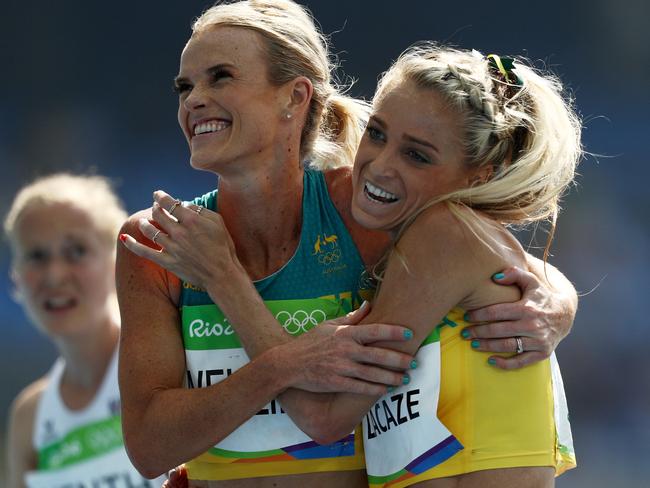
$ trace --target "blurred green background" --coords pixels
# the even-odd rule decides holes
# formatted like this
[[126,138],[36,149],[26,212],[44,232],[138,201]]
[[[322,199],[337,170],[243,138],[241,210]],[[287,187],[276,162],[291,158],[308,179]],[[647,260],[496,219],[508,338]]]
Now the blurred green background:
[[[410,43],[424,39],[445,41],[487,53],[523,54],[546,65],[562,77],[574,94],[585,125],[584,142],[591,155],[582,162],[577,186],[565,200],[551,259],[584,294],[573,332],[557,349],[568,397],[579,467],[558,479],[558,487],[647,487],[650,470],[645,458],[650,442],[650,358],[645,350],[650,338],[644,306],[648,303],[649,267],[650,163],[647,156],[650,71],[650,3],[642,0],[620,0],[519,2],[327,1],[305,1],[332,40],[346,74],[358,79],[350,93],[370,98],[378,75]],[[153,190],[161,188],[183,199],[214,188],[214,176],[190,170],[185,142],[176,124],[176,98],[171,89],[181,50],[190,33],[190,23],[209,4],[199,1],[156,2],[151,0],[100,2],[72,0],[56,2],[4,0],[0,22],[1,90],[0,95],[0,208],[3,214],[18,188],[36,176],[62,170],[84,171],[91,168],[114,179],[130,212],[151,205]],[[3,339],[0,343],[0,415],[5,419],[11,401],[21,388],[47,371],[54,358],[54,349],[32,327],[10,296],[8,248],[4,242],[0,248],[0,321]]]

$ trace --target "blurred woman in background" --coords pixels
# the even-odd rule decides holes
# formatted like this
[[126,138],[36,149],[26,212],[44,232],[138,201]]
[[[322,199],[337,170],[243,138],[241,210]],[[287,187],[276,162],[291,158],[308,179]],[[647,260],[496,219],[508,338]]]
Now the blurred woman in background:
[[121,432],[119,391],[117,381],[117,347],[120,330],[114,279],[115,247],[117,233],[127,215],[105,177],[56,174],[38,180],[24,187],[16,196],[3,225],[12,251],[11,273],[17,299],[36,327],[54,343],[59,356],[49,373],[24,389],[14,401],[9,421],[8,462],[8,488],[78,486],[125,486],[160,486],[164,478],[152,481],[144,480],[131,464],[125,451]]

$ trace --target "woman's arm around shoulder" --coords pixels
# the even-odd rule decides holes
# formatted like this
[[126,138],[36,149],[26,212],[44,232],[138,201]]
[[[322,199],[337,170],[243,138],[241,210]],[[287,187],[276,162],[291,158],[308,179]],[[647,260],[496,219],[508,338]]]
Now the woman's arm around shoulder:
[[[443,206],[436,206],[422,213],[400,239],[388,260],[381,285],[369,314],[362,322],[367,323],[381,322],[399,324],[413,331],[413,339],[405,342],[379,342],[374,345],[414,354],[432,330],[451,309],[471,296],[479,285],[489,278],[493,263],[483,244]],[[355,425],[379,397],[365,395],[339,394],[331,403],[328,420],[332,440]]]
[[7,458],[7,488],[22,488],[26,487],[24,478],[26,473],[37,468],[37,454],[34,449],[33,440],[34,424],[39,401],[48,381],[46,377],[33,383],[24,389],[16,398],[11,407],[8,425]]
[[456,305],[463,306],[476,295],[482,283],[489,279],[490,272],[501,258],[490,251],[486,244],[451,212],[445,204],[438,204],[422,212],[400,237],[390,255],[380,287],[367,320],[380,320],[407,326],[414,331],[414,341],[397,346],[402,349],[413,353],[431,332],[433,327]]
[[[179,280],[149,260],[140,257],[128,250],[124,244],[118,244],[116,275],[122,325],[120,348],[119,378],[122,403],[122,421],[126,449],[134,465],[145,477],[152,478],[202,453],[224,438],[281,392],[285,387],[278,382],[281,375],[274,375],[272,354],[262,355],[220,383],[204,388],[188,389],[183,386],[186,369],[178,306]],[[149,213],[141,212],[133,216],[124,224],[122,232],[154,248],[153,243],[145,238],[139,230],[139,219],[149,217]]]
[[478,340],[480,346],[472,350],[495,352],[513,351],[516,336],[523,339],[525,352],[508,358],[494,357],[497,367],[505,369],[516,369],[548,358],[557,347],[559,343],[570,331],[576,314],[578,302],[577,294],[571,282],[556,268],[527,253],[525,263],[520,267],[514,267],[510,264],[493,278],[496,283],[504,285],[515,285],[520,288],[522,296],[520,300],[514,303],[498,304],[471,311],[469,315],[471,321],[486,323],[466,328],[465,339],[470,340]]

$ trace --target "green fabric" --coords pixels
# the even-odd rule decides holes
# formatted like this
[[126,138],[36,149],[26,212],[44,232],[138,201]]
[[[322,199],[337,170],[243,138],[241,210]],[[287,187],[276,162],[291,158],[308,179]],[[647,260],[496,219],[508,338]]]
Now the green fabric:
[[114,416],[107,419],[81,427],[70,432],[62,439],[41,449],[38,453],[38,470],[44,470],[57,469],[99,456],[123,446],[123,441],[120,416]]

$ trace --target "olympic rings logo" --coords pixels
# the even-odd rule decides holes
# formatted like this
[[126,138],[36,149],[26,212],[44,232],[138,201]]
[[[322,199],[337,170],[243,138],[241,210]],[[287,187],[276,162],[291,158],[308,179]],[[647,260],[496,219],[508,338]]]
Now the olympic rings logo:
[[338,262],[341,256],[341,252],[339,248],[337,248],[332,251],[323,253],[318,255],[318,263],[325,265],[329,265]]
[[286,311],[280,311],[276,316],[276,318],[287,332],[293,335],[297,335],[300,331],[305,332],[322,322],[326,319],[326,315],[324,311],[317,309],[309,313],[303,310],[298,310],[293,313]]

